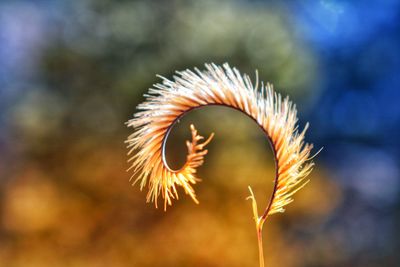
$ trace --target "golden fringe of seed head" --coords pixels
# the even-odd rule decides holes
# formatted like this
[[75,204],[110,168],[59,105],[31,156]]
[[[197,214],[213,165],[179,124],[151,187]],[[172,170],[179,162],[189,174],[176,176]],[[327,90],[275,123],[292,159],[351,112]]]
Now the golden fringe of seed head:
[[128,121],[127,125],[134,128],[135,132],[127,138],[129,154],[136,153],[129,159],[132,163],[133,176],[137,176],[135,181],[140,181],[141,189],[148,185],[147,202],[153,201],[157,205],[157,199],[161,194],[164,199],[164,208],[172,203],[172,199],[178,198],[177,185],[183,187],[185,191],[197,203],[196,195],[191,185],[196,183],[196,168],[202,164],[207,150],[203,150],[204,146],[211,140],[212,136],[202,144],[197,142],[202,139],[192,125],[192,142],[187,142],[188,150],[187,163],[179,170],[171,170],[166,163],[164,152],[166,138],[175,122],[188,111],[202,106],[213,105],[222,105],[239,110],[246,114],[259,124],[268,137],[274,152],[276,164],[276,170],[275,185],[272,198],[265,212],[265,216],[284,211],[284,207],[292,201],[292,195],[306,184],[305,177],[312,171],[313,163],[309,161],[312,145],[304,144],[304,135],[308,125],[300,133],[297,128],[297,117],[295,105],[286,98],[282,99],[281,95],[275,92],[270,84],[258,86],[258,80],[254,86],[248,75],[241,75],[238,70],[226,64],[221,67],[214,64],[206,64],[206,71],[201,71],[196,68],[195,72],[188,70],[178,72],[172,81],[162,77],[162,83],[155,84],[145,96],[147,100],[138,106],[139,112],[135,114],[133,119]]

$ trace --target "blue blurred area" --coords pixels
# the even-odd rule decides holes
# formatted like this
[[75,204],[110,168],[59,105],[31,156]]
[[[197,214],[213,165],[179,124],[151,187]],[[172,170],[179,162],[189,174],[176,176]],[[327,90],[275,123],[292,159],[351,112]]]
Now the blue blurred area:
[[[261,76],[278,85],[277,90],[288,85],[287,92],[298,104],[302,123],[308,120],[312,126],[307,139],[324,149],[317,158],[317,166],[324,166],[343,191],[342,203],[327,219],[317,234],[326,237],[332,249],[338,251],[338,258],[333,260],[335,266],[399,266],[399,250],[400,132],[400,1],[393,0],[351,1],[246,1],[224,2],[218,6],[227,7],[221,11],[212,9],[223,24],[207,28],[208,19],[195,15],[210,4],[191,3],[186,5],[176,0],[170,5],[156,1],[152,3],[141,1],[114,3],[110,1],[22,1],[2,0],[0,6],[0,124],[0,182],[12,179],[19,157],[41,159],[60,149],[60,140],[79,140],[83,136],[100,135],[97,140],[108,141],[111,136],[124,137],[123,123],[133,111],[132,107],[141,101],[140,95],[154,82],[154,74],[159,73],[168,76],[176,69],[199,66],[205,61],[230,62],[241,70],[259,69]],[[277,16],[267,23],[275,22],[288,28],[283,34],[274,35],[275,24],[268,29],[249,29],[245,25],[255,25],[267,17],[256,13],[264,11]],[[237,11],[247,19],[237,21],[243,28],[230,27],[230,14]],[[112,9],[123,4],[136,6],[134,19],[122,9]],[[262,50],[285,45],[279,41],[284,40],[290,48],[274,53]],[[287,76],[280,75],[289,64],[296,72]],[[303,266],[334,266],[321,260]],[[256,50],[271,58],[271,62],[251,53]],[[253,13],[261,17],[254,22],[249,19]],[[71,135],[65,134],[60,128],[71,129]],[[219,34],[225,38],[222,42],[215,39]],[[118,27],[126,19],[128,27]],[[269,41],[269,35],[277,38],[277,42]],[[216,34],[202,38],[208,31]],[[244,42],[242,36],[249,37],[249,43]],[[196,23],[202,24],[201,30],[195,27]],[[189,22],[190,15],[198,19]],[[181,22],[186,28],[178,28]],[[291,62],[300,62],[300,67]],[[172,33],[177,35],[168,40]],[[89,115],[90,110],[97,114]]]
[[[397,236],[400,178],[399,168],[400,156],[400,143],[398,138],[400,133],[400,106],[398,102],[400,98],[399,83],[400,61],[399,1],[319,1],[319,4],[303,2],[292,6],[296,19],[309,42],[314,48],[319,57],[324,76],[321,82],[321,92],[309,116],[311,123],[317,130],[312,133],[325,150],[321,156],[346,192],[343,207],[335,214],[331,228],[340,230],[346,244],[357,258],[370,252],[365,263],[376,262],[378,266],[397,266],[399,262],[378,263],[375,257],[387,257],[398,248]],[[361,260],[354,260],[351,265],[358,265]],[[365,232],[377,234],[366,236]]]
[[396,1],[372,1],[367,4],[363,1],[320,1],[319,4],[300,4],[295,7],[300,15],[296,18],[304,28],[305,36],[314,47],[319,55],[321,66],[324,70],[324,78],[322,82],[323,93],[318,103],[322,110],[312,113],[317,114],[318,118],[314,118],[322,127],[324,131],[342,139],[359,139],[371,144],[379,144],[397,153],[399,148],[397,140],[399,128],[399,106],[397,102],[400,93],[397,89],[399,67],[400,69],[398,17],[400,3]]

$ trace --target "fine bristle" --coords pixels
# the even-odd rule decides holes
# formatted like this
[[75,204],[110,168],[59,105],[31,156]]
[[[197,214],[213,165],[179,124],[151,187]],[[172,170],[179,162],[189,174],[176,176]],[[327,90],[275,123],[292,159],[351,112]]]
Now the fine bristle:
[[192,142],[187,142],[188,150],[187,161],[180,170],[171,170],[166,163],[164,152],[166,138],[172,125],[183,115],[194,108],[210,105],[221,105],[230,107],[241,111],[255,120],[268,136],[274,152],[277,166],[273,196],[266,211],[265,216],[284,211],[284,207],[292,201],[292,195],[306,184],[306,176],[311,172],[313,164],[310,160],[310,152],[313,146],[304,143],[304,137],[307,125],[302,132],[298,132],[296,108],[288,99],[275,92],[270,84],[258,86],[258,77],[255,86],[247,75],[241,75],[238,70],[226,64],[221,67],[214,64],[206,64],[206,71],[195,70],[195,72],[188,70],[178,72],[173,81],[163,78],[162,82],[151,88],[146,96],[146,101],[138,106],[139,112],[127,123],[129,127],[133,127],[135,132],[129,136],[127,141],[132,164],[130,168],[140,185],[142,190],[147,184],[149,190],[147,196],[147,201],[157,204],[157,200],[160,195],[164,198],[164,208],[172,203],[172,199],[178,198],[176,185],[183,187],[186,193],[197,203],[193,186],[198,180],[195,169],[201,165],[207,152],[203,147],[211,141],[212,135],[204,143],[198,143],[202,138],[192,124]]

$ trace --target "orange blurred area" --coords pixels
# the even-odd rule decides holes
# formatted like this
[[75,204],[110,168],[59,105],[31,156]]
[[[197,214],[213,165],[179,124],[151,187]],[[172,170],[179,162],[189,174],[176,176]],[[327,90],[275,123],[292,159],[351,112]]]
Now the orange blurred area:
[[[201,183],[195,186],[201,203],[197,205],[181,191],[182,198],[165,212],[155,209],[153,205],[145,203],[145,192],[140,192],[137,186],[131,187],[128,181],[130,174],[124,171],[127,167],[125,152],[122,141],[105,145],[80,143],[67,147],[64,152],[53,155],[54,164],[44,167],[43,159],[36,163],[24,164],[3,187],[2,227],[4,235],[0,257],[1,261],[12,266],[129,266],[253,266],[258,266],[256,237],[250,202],[245,200],[249,193],[246,186],[252,185],[261,206],[266,205],[273,186],[274,168],[271,151],[262,133],[254,123],[238,112],[221,108],[211,108],[188,115],[174,130],[169,143],[168,157],[174,158],[175,153],[186,153],[178,150],[189,136],[188,125],[194,118],[204,134],[212,128],[216,133],[204,166],[200,170]],[[286,214],[272,217],[265,226],[266,262],[270,265],[301,266],[302,258],[308,254],[301,240],[295,240],[284,232],[288,224],[304,229],[317,228],[340,202],[340,191],[319,166],[311,178],[312,182],[298,195]],[[211,116],[224,123],[216,123],[207,116]]]

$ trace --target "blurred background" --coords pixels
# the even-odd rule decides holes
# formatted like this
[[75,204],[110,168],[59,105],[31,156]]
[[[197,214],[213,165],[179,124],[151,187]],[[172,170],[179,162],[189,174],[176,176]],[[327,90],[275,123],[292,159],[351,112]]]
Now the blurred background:
[[255,229],[247,187],[252,185],[261,208],[266,205],[271,193],[274,168],[271,151],[266,140],[256,125],[242,114],[225,108],[206,108],[190,113],[174,128],[167,147],[168,161],[175,167],[182,165],[186,155],[184,141],[190,138],[189,124],[194,122],[202,135],[216,134],[199,174],[203,181],[195,187],[201,204],[197,206],[185,195],[165,212],[145,203],[145,192],[130,186],[126,151],[124,140],[132,132],[124,123],[133,116],[147,89],[161,80],[155,74],[171,78],[176,70],[198,67],[202,69],[205,62],[228,63],[254,78],[257,68],[261,79],[273,83],[275,89],[296,102],[302,128],[308,120],[311,125],[306,140],[315,144],[315,152],[322,147],[308,186],[298,193],[285,214],[271,217],[264,228],[266,266],[294,267],[340,266],[399,266],[400,174],[400,92],[398,87],[400,74],[400,0],[349,1],[322,0],[318,1],[181,1],[41,0],[33,1],[1,0],[0,9],[0,267],[61,266],[167,266],[259,266]]

